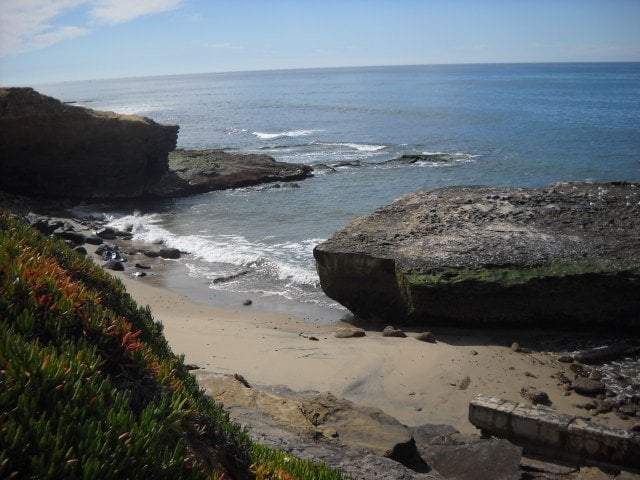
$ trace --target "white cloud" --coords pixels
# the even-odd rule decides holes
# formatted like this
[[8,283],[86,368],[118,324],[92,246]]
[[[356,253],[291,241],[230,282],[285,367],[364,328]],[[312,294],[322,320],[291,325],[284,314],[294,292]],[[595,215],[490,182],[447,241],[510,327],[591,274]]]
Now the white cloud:
[[181,0],[97,0],[94,7],[91,11],[91,16],[101,23],[114,24],[127,22],[144,15],[158,13],[178,8],[184,2]]
[[88,30],[82,27],[74,26],[55,26],[50,23],[52,19],[58,16],[64,11],[82,4],[87,0],[61,0],[57,1],[45,0],[0,0],[0,54],[5,55],[13,53],[19,53],[48,46],[68,38],[76,37],[85,34]]
[[55,22],[59,16],[75,8],[83,7],[89,11],[85,23],[92,19],[93,23],[111,25],[131,21],[142,16],[171,10],[179,7],[185,0],[24,0],[0,0],[0,55],[4,56],[44,48],[64,40],[84,35],[90,32],[90,25],[61,25]]

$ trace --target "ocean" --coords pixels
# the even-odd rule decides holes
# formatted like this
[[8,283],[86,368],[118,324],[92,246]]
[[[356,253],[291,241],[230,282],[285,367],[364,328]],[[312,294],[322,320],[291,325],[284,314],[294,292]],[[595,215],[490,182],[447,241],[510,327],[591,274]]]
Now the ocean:
[[[315,177],[279,188],[265,185],[168,200],[78,206],[84,212],[101,213],[116,227],[132,222],[138,240],[158,241],[191,253],[179,260],[191,277],[212,291],[233,293],[279,310],[317,308],[341,311],[320,289],[311,249],[355,216],[366,214],[406,193],[448,185],[542,186],[559,181],[640,181],[640,63],[448,65],[323,69],[205,74],[70,82],[33,86],[42,93],[88,108],[145,115],[159,122],[180,125],[179,149],[223,148],[230,151],[266,153],[281,161],[312,164]],[[411,164],[384,163],[408,153],[433,154],[433,159]]]

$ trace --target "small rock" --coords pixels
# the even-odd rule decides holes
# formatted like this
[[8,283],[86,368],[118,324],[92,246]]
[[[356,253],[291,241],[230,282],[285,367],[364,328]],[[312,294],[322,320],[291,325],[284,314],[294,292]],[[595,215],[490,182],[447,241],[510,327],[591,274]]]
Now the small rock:
[[63,230],[61,237],[66,240],[69,240],[73,241],[76,245],[81,245],[85,243],[86,239],[85,235],[81,233],[73,231],[74,230],[65,230],[64,232]]
[[156,258],[160,256],[160,254],[158,251],[150,250],[143,250],[142,253],[146,256],[150,258]]
[[308,339],[312,341],[319,341],[319,339],[317,337],[313,336],[309,336]]
[[636,432],[640,432],[640,423],[635,423],[635,424],[631,426],[629,430]]
[[105,240],[114,240],[116,237],[116,232],[113,228],[109,227],[105,227],[96,231],[95,234],[99,237]]
[[90,235],[85,237],[85,243],[86,243],[93,245],[99,245],[103,244],[104,240],[100,237],[94,234],[95,235]]
[[134,278],[135,277],[143,277],[147,276],[147,273],[145,272],[141,272],[137,271],[133,273]]
[[458,384],[458,389],[461,390],[466,390],[470,384],[471,383],[471,379],[470,376],[465,376],[460,382],[459,386]]
[[515,352],[519,352],[520,350],[520,346],[518,342],[513,342],[510,348],[511,348],[511,350]]
[[85,247],[81,246],[76,246],[74,249],[74,250],[82,255],[87,255],[87,251]]
[[108,260],[107,262],[103,264],[103,268],[112,269],[110,270],[119,271],[123,271],[125,270],[124,266],[121,262],[114,260]]
[[618,410],[619,411],[614,411],[614,414],[619,418],[623,420],[628,420],[629,418],[629,416],[622,412]]
[[136,268],[143,269],[151,269],[151,266],[147,264],[141,263],[136,263],[135,266]]
[[552,403],[549,398],[547,393],[543,391],[536,389],[532,387],[523,387],[520,392],[521,395],[535,405],[539,405],[539,404],[548,406]]
[[470,354],[473,356],[479,355],[478,354],[478,352],[474,350],[471,350]]
[[163,248],[159,250],[159,254],[162,258],[171,259],[179,259],[181,254],[180,255],[180,250],[175,248]]
[[247,388],[252,388],[248,381],[240,374],[234,372],[233,377],[244,386]]
[[407,336],[405,332],[401,329],[397,328],[393,326],[388,326],[386,327],[385,327],[382,333],[383,338],[384,337],[395,337],[404,338]]
[[578,393],[585,395],[594,395],[602,393],[605,391],[605,386],[601,381],[589,379],[583,377],[579,377],[572,381],[572,386],[574,390]]
[[422,332],[415,336],[417,340],[430,343],[436,343],[436,340],[434,335],[430,332]]
[[334,333],[335,338],[344,338],[363,337],[367,334],[363,329],[354,327],[338,327]]
[[243,306],[248,306],[252,305],[253,301],[249,299],[242,301]]

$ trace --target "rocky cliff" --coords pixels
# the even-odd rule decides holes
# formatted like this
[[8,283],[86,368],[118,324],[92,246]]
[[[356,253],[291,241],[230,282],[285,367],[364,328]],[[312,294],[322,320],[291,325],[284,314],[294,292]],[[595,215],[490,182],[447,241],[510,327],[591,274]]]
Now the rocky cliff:
[[640,185],[625,183],[565,183],[539,189],[468,187],[451,187],[411,194],[364,217],[358,218],[313,250],[322,287],[326,294],[363,318],[388,322],[456,326],[481,326],[488,325],[573,327],[577,325],[640,325]]
[[152,197],[173,197],[229,188],[243,187],[267,182],[300,180],[312,176],[312,168],[306,165],[278,162],[268,155],[230,153],[219,150],[175,150],[179,126],[161,125],[146,117],[98,111],[65,104],[53,98],[42,95],[30,88],[0,88],[0,190],[29,196],[58,197],[81,199]]
[[147,187],[168,170],[168,153],[176,147],[178,126],[161,125],[145,117],[134,115],[122,115],[110,112],[102,112],[65,104],[53,98],[42,95],[30,88],[0,88],[0,188],[15,193],[58,197],[95,198],[133,197],[142,195]]

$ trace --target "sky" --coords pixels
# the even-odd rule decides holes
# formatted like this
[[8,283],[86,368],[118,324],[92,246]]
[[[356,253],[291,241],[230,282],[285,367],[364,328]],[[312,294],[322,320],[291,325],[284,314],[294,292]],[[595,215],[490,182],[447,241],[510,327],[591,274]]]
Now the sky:
[[21,0],[0,0],[0,85],[34,85],[51,82],[160,75],[236,71],[358,66],[474,63],[640,61],[640,0]]

